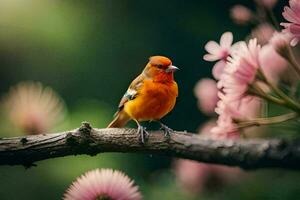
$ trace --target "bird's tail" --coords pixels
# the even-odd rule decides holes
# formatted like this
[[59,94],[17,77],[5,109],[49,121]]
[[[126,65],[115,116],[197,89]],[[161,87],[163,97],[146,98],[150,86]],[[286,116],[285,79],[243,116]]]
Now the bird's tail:
[[109,124],[107,128],[119,128],[123,127],[127,124],[130,119],[130,117],[123,111],[118,112],[115,116],[115,117],[111,123]]

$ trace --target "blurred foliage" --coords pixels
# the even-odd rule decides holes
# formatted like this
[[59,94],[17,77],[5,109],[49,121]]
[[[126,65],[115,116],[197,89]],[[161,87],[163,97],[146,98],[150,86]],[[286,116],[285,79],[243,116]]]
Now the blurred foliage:
[[[62,131],[78,127],[82,121],[89,121],[94,127],[105,127],[111,119],[120,98],[130,82],[141,71],[149,56],[159,54],[169,56],[181,70],[175,75],[179,85],[179,96],[176,108],[165,118],[165,122],[173,128],[179,130],[195,131],[206,118],[199,111],[192,91],[195,84],[200,78],[210,76],[210,64],[203,62],[202,57],[204,53],[203,46],[209,39],[217,39],[225,31],[233,31],[236,41],[245,37],[250,28],[235,26],[229,18],[229,8],[238,2],[251,5],[252,1],[227,0],[221,2],[217,0],[207,1],[175,1],[159,0],[145,1],[133,0],[113,1],[109,0],[89,1],[70,0],[66,1],[54,0],[0,0],[0,95],[6,94],[11,86],[25,80],[39,81],[57,91],[67,104],[68,115],[65,121],[50,131]],[[60,199],[65,190],[75,178],[90,169],[106,167],[122,170],[137,182],[146,199],[208,199],[298,199],[300,195],[298,180],[300,176],[298,172],[263,170],[247,173],[247,177],[238,184],[227,186],[219,190],[208,191],[199,197],[183,193],[177,185],[173,173],[170,169],[171,158],[140,154],[105,153],[94,157],[84,156],[76,156],[52,159],[38,162],[38,166],[27,169],[21,166],[0,166],[0,200],[29,199]],[[0,137],[11,136],[12,128],[7,125],[4,115],[1,109]],[[278,6],[278,13],[283,8]]]

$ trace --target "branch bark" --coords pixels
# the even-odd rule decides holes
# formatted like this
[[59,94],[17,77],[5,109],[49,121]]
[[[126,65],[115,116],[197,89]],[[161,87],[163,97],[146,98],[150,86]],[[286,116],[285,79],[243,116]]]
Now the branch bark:
[[141,143],[135,129],[93,129],[89,123],[83,123],[81,127],[75,130],[60,133],[35,135],[0,139],[0,165],[22,165],[29,167],[38,161],[57,157],[61,157],[71,155],[87,154],[93,156],[99,153],[110,152],[127,152],[157,154],[190,159],[202,162],[232,166],[238,166],[245,169],[272,168],[300,169],[300,140],[295,140],[291,141],[276,139],[271,140],[255,139],[233,141],[231,140],[220,140],[220,141],[204,139],[195,134],[183,132],[175,132],[167,139],[162,132],[158,131],[151,132],[149,137],[145,144]]

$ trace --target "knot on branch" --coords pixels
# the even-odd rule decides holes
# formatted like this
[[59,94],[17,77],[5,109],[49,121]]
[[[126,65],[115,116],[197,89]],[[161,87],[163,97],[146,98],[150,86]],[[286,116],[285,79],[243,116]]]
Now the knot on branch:
[[82,122],[82,124],[79,129],[79,132],[85,135],[90,135],[92,128],[89,122]]
[[81,145],[92,142],[94,141],[91,135],[92,129],[92,128],[89,122],[82,122],[82,125],[76,130],[78,131],[73,132],[69,132],[66,136],[66,140],[68,144],[72,146],[75,145]]
[[25,145],[28,141],[29,140],[25,137],[24,137],[20,139],[20,142],[23,144],[21,145]]
[[89,122],[82,122],[82,125],[78,128],[76,132],[71,132],[67,133],[66,137],[66,141],[68,145],[72,146],[76,152],[85,152],[90,155],[92,156],[97,154],[93,148],[92,147],[96,142],[96,141],[91,134],[93,129],[90,124]]

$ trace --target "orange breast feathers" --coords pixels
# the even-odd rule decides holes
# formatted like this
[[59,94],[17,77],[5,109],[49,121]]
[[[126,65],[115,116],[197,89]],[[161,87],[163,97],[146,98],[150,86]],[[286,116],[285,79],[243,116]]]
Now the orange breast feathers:
[[178,96],[178,89],[177,85],[175,81],[164,83],[159,82],[155,82],[152,80],[144,80],[143,85],[138,92],[138,96],[134,99],[128,102],[124,106],[124,111],[131,117],[129,118],[135,119],[139,121],[158,120],[160,119],[172,110],[175,105],[176,101],[176,97]]

